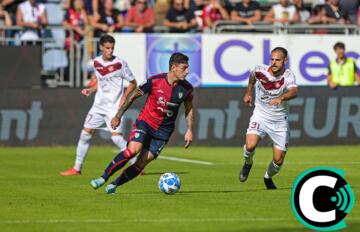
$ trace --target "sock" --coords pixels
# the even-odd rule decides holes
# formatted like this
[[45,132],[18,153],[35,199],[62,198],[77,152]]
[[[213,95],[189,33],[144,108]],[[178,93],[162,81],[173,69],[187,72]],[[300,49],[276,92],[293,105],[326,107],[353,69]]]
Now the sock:
[[245,159],[245,161],[248,165],[252,165],[253,161],[253,158],[255,151],[250,152],[246,150],[246,145],[244,145],[243,148],[243,155]]
[[83,130],[82,129],[80,136],[77,147],[76,154],[76,158],[75,162],[74,169],[78,171],[81,171],[82,166],[88,152],[90,145],[90,141],[92,137],[92,134],[90,134],[87,132]]
[[139,168],[134,164],[130,166],[125,170],[124,170],[122,174],[114,181],[111,183],[117,186],[119,186],[131,180],[137,176],[141,173],[142,169]]
[[276,174],[280,171],[281,166],[276,164],[274,161],[271,161],[269,165],[268,166],[267,170],[264,176],[264,177],[268,179],[275,175]]
[[127,142],[123,137],[122,135],[112,135],[111,138],[113,142],[120,150],[121,151],[125,150],[127,146]]
[[108,180],[110,176],[111,176],[117,171],[123,167],[125,166],[125,165],[132,156],[133,158],[133,155],[129,149],[125,149],[125,150],[121,152],[114,158],[112,162],[110,162],[108,166],[105,170],[103,175],[102,176],[105,180],[106,181]]

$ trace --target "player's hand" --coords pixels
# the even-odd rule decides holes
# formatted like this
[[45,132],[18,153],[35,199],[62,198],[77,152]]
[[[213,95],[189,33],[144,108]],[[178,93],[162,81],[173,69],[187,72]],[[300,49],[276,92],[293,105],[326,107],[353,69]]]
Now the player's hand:
[[90,89],[86,88],[84,89],[82,89],[81,94],[88,97],[89,95],[90,97],[91,93]]
[[246,105],[251,107],[252,105],[252,96],[248,94],[246,94],[243,99],[243,101],[245,104]]
[[189,147],[191,143],[193,138],[193,134],[191,130],[187,130],[187,133],[186,131],[184,139],[185,141],[185,146],[183,147],[187,148]]
[[277,106],[281,105],[283,101],[282,98],[276,98],[272,99],[269,103],[270,105]]
[[116,130],[115,129],[120,125],[120,119],[116,117],[114,117],[111,121],[111,125],[112,129]]

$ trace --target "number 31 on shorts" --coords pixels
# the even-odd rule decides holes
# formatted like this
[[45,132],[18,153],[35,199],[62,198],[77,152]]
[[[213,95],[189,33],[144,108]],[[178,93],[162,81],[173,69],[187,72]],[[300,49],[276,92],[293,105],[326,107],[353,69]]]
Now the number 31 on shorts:
[[250,125],[250,129],[255,129],[259,130],[260,126],[260,124],[256,122],[251,122]]

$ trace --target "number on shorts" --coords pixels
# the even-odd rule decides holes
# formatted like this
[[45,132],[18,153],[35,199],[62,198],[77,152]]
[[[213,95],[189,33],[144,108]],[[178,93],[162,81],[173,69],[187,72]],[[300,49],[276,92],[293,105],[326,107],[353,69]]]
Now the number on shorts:
[[256,129],[259,130],[260,124],[256,122],[251,122],[250,128],[252,129]]

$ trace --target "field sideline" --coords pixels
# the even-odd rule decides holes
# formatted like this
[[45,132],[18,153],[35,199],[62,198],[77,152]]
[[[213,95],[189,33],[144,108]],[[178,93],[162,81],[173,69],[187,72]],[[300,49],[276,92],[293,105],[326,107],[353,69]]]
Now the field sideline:
[[[292,185],[295,179],[303,170],[318,166],[329,166],[343,169],[346,173],[346,179],[353,189],[356,197],[354,209],[347,218],[348,227],[345,231],[360,231],[360,145],[354,146],[291,147],[280,174],[273,178],[279,189],[275,191],[265,190],[262,178],[271,157],[271,148],[258,148],[255,157],[255,164],[247,182],[242,184],[238,180],[239,170],[243,163],[240,147],[232,148],[210,147],[192,147],[187,150],[177,147],[166,147],[161,155],[163,158],[154,162],[145,170],[146,174],[119,188],[116,195],[105,195],[104,188],[94,191],[88,183],[91,179],[100,175],[103,169],[114,156],[114,147],[93,146],[88,155],[82,175],[77,177],[60,177],[59,172],[73,165],[75,147],[36,147],[16,148],[0,147],[0,231],[118,231],[171,231],[217,231],[221,232],[250,231],[309,231],[295,219],[290,208],[290,195]],[[174,171],[181,177],[182,184],[180,192],[174,195],[165,195],[158,190],[157,183],[160,174],[167,171]],[[202,161],[193,164],[191,160]],[[190,160],[186,162],[175,158]]]

